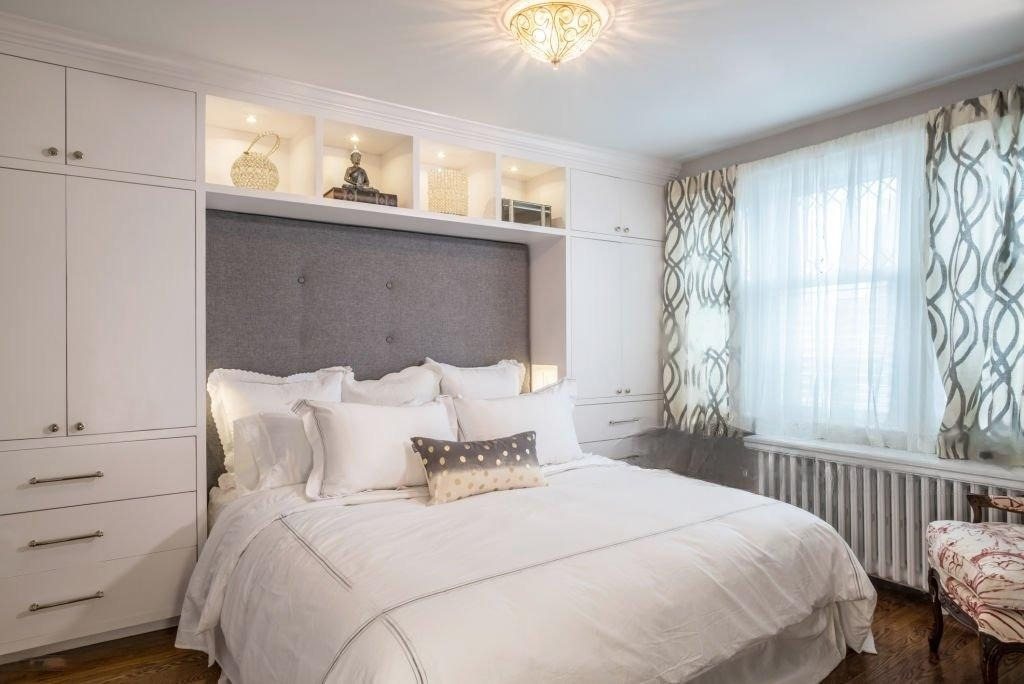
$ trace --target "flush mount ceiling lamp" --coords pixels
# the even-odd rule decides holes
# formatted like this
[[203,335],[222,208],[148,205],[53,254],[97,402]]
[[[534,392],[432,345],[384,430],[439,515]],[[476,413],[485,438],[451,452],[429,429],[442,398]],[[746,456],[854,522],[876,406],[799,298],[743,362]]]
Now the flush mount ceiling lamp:
[[563,63],[580,56],[595,42],[610,20],[609,8],[600,0],[567,0],[563,1],[519,0],[510,5],[502,15],[502,24],[531,57],[549,63],[556,69]]

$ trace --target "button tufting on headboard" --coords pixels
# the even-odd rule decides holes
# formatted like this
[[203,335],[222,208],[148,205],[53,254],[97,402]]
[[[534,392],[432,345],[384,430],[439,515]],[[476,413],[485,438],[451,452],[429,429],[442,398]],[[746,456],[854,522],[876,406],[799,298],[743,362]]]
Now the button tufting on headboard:
[[[216,211],[207,211],[207,370],[236,367],[280,376],[337,365],[350,365],[358,378],[374,378],[422,362],[426,356],[462,366],[486,365],[510,357],[529,363],[528,291],[529,283],[529,252],[521,245],[326,224]],[[212,420],[208,420],[209,485],[215,484],[223,458]],[[280,288],[280,278],[295,272],[299,288]]]

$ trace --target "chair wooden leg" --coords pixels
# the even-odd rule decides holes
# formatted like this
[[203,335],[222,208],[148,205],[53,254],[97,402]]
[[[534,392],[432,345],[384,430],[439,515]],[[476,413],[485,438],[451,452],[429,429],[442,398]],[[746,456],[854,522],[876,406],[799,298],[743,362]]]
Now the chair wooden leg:
[[989,635],[979,632],[979,638],[981,646],[981,662],[982,684],[998,684],[998,668],[1003,655],[1002,643]]
[[938,579],[934,570],[930,570],[928,577],[929,588],[932,600],[933,618],[933,624],[931,632],[929,636],[929,645],[931,653],[938,655],[939,646],[943,635],[944,627],[944,621],[941,602],[940,603],[939,592]]

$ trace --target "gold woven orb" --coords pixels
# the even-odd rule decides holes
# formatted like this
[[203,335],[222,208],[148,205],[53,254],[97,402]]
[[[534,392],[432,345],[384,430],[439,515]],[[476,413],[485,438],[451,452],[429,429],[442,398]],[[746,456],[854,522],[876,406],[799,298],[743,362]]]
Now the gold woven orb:
[[[270,160],[270,156],[280,147],[281,137],[269,130],[260,134],[252,141],[248,147],[233,163],[230,174],[233,184],[238,187],[261,190],[275,190],[279,183],[279,173],[275,164]],[[271,135],[276,139],[271,149],[265,154],[252,151],[253,146],[263,138]]]

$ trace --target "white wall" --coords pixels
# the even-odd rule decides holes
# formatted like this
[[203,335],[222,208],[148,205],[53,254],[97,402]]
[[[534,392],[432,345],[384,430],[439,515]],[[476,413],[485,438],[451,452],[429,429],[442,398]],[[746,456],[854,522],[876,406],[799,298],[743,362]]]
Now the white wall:
[[932,109],[1018,83],[1024,83],[1024,60],[955,80],[917,92],[896,96],[883,102],[873,104],[730,148],[681,162],[680,176],[685,177],[704,171],[757,160],[880,126],[924,113]]

